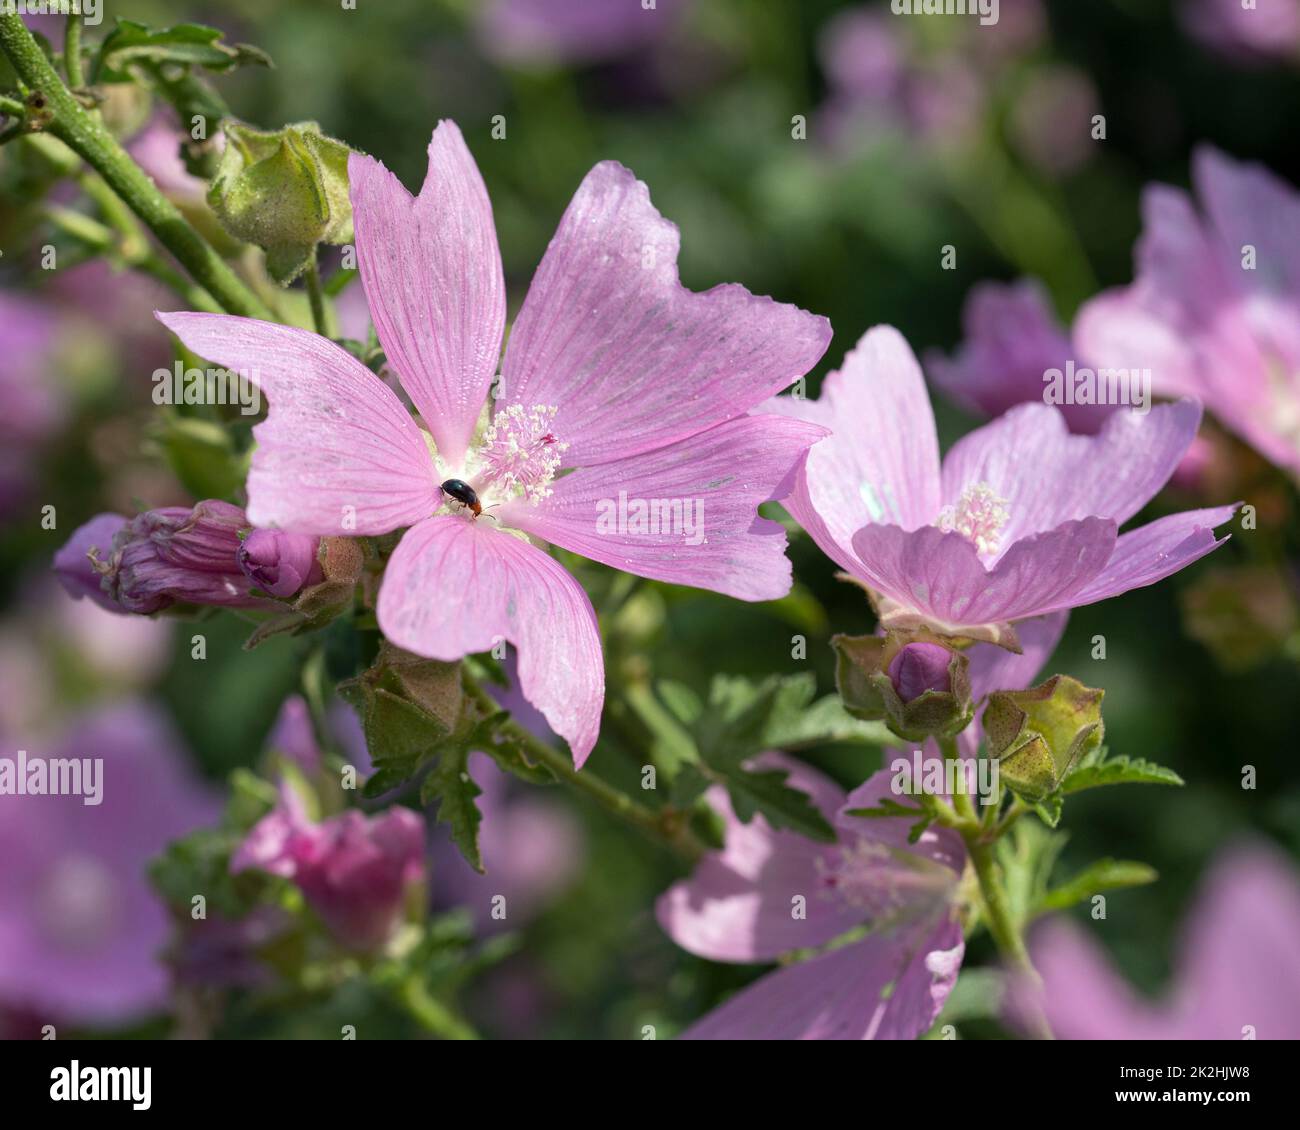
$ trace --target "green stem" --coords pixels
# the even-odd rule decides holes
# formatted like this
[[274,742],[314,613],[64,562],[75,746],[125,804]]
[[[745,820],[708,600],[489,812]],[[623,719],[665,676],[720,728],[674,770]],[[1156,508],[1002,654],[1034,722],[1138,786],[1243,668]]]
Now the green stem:
[[25,117],[26,109],[25,105],[21,101],[5,96],[0,96],[0,112],[6,116],[20,118]]
[[475,1040],[479,1038],[473,1028],[429,992],[422,978],[417,974],[411,974],[399,987],[398,996],[409,1014],[429,1032],[444,1039],[459,1040]]
[[[573,768],[571,757],[536,737],[512,719],[501,723],[498,729],[524,750],[528,760],[542,765],[562,783],[585,794],[609,812],[667,846],[689,861],[697,859],[706,849],[689,827],[688,813],[671,809],[654,810],[640,803],[587,770],[580,772]],[[466,671],[464,678],[467,693],[486,714],[496,713],[501,708]]]
[[81,28],[82,22],[80,16],[70,13],[66,18],[64,45],[64,64],[69,84],[74,90],[84,87],[85,81],[81,57]]
[[320,278],[318,261],[314,253],[306,268],[305,277],[306,288],[309,298],[314,328],[319,335],[331,337],[327,311]]
[[[999,951],[1015,976],[1026,979],[1035,990],[1041,989],[1041,981],[1031,961],[1018,923],[1008,904],[996,856],[996,836],[990,836],[984,823],[976,813],[971,800],[964,787],[964,775],[956,772],[954,779],[953,807],[959,818],[958,830],[964,839],[980,891],[984,920]],[[1036,1038],[1053,1039],[1052,1032],[1037,1002],[1027,1005],[1027,1021]],[[939,746],[948,761],[961,759],[955,738],[939,739]]]
[[16,13],[0,15],[0,46],[29,90],[41,92],[52,117],[45,129],[86,160],[208,293],[229,313],[271,319],[270,311],[235,274],[211,246],[187,222],[105,128],[98,115],[87,112],[70,93]]
[[[994,844],[981,841],[978,836],[968,836],[966,840],[968,852],[979,884],[986,924],[1001,954],[1015,975],[1028,980],[1032,990],[1041,990],[1041,980],[1030,959],[1019,928],[1007,902],[996,859],[996,848]],[[1052,1039],[1053,1035],[1045,1017],[1036,1002],[1027,1007],[1027,1021],[1033,1034],[1040,1039]],[[1031,998],[1036,994],[1032,992],[1025,995]]]

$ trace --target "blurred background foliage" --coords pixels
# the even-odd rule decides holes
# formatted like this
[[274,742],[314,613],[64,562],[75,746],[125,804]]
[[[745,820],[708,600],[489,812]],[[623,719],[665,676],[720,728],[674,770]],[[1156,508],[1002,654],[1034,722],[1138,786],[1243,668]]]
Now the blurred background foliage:
[[[184,16],[267,50],[275,69],[246,68],[217,83],[238,117],[266,128],[303,119],[381,159],[412,189],[423,180],[427,137],[440,117],[459,122],[492,196],[513,313],[575,186],[597,160],[619,159],[648,184],[657,207],[682,228],[682,281],[697,290],[730,280],[830,317],[836,336],[808,391],[870,325],[894,323],[918,351],[957,343],[966,292],[981,279],[1042,278],[1064,319],[1099,288],[1130,281],[1142,186],[1154,180],[1186,186],[1191,148],[1203,141],[1300,181],[1294,124],[1300,117],[1297,71],[1282,63],[1239,68],[1188,37],[1167,0],[1051,0],[1038,35],[994,54],[982,40],[1008,28],[1014,0],[1003,0],[1004,27],[982,31],[966,20],[895,19],[896,48],[942,104],[925,121],[901,115],[863,129],[828,71],[846,7],[829,0],[660,0],[662,33],[584,58],[506,58],[485,8],[465,0],[358,0],[355,11],[318,0],[234,0],[218,5],[116,0],[106,13],[162,26]],[[1067,805],[1067,871],[1103,854],[1151,862],[1162,876],[1155,886],[1111,895],[1108,921],[1096,932],[1136,983],[1154,992],[1167,977],[1177,923],[1195,880],[1218,849],[1242,835],[1267,836],[1300,856],[1300,777],[1295,768],[1300,712],[1294,660],[1277,653],[1230,671],[1186,631],[1179,594],[1231,562],[1295,560],[1294,491],[1277,474],[1256,481],[1262,528],[1167,582],[1076,613],[1051,667],[1102,688],[1111,750],[1168,764],[1188,781],[1185,790],[1101,790]],[[61,307],[59,380],[71,389],[71,418],[41,454],[39,488],[7,521],[1,560],[7,663],[40,667],[34,701],[48,723],[116,690],[111,666],[91,671],[51,625],[61,615],[40,581],[63,534],[98,511],[185,502],[187,495],[150,446],[149,372],[170,360],[170,342],[148,315],[148,297],[129,308],[106,272],[86,294],[68,295],[38,269],[39,243],[18,171],[0,154],[0,281]],[[637,1038],[646,1023],[666,1037],[751,977],[754,970],[714,966],[678,951],[655,925],[652,900],[680,873],[672,858],[574,797],[561,797],[584,821],[585,863],[570,886],[527,927],[516,954],[469,988],[467,1011],[485,1034]],[[624,701],[627,688],[666,678],[704,689],[714,674],[815,673],[822,694],[834,690],[829,634],[871,630],[871,610],[804,535],[794,537],[795,594],[766,607],[640,581],[605,627],[611,688],[603,741],[591,770],[633,787],[647,731]],[[253,763],[312,640],[279,639],[250,654],[239,649],[248,627],[223,614],[207,620],[208,660],[191,662],[188,629],[172,630],[171,661],[156,666],[156,689],[210,778]],[[310,1034],[316,1014],[231,1010],[227,1034]],[[862,748],[813,750],[808,756],[851,785],[876,767]],[[1080,122],[1104,113],[1107,136],[1060,155],[1050,143]],[[576,565],[599,609],[618,582],[599,565]],[[944,447],[975,423],[935,397]],[[1043,82],[1066,74],[1075,102],[1061,111]],[[379,1008],[372,1023],[396,1035],[410,1031],[401,1015]],[[370,1006],[344,993],[327,1011],[351,1017]],[[57,506],[60,535],[40,529],[37,510]],[[957,270],[940,269],[943,245],[957,248]],[[1257,790],[1241,789],[1243,765],[1257,767]],[[791,659],[794,635],[807,636],[807,660]],[[504,115],[506,138],[492,138],[493,116]],[[971,82],[945,91],[946,80],[965,71]],[[806,120],[806,140],[791,136],[796,117]],[[1094,659],[1095,636],[1105,636],[1105,659]],[[966,1034],[996,1034],[990,1022]]]

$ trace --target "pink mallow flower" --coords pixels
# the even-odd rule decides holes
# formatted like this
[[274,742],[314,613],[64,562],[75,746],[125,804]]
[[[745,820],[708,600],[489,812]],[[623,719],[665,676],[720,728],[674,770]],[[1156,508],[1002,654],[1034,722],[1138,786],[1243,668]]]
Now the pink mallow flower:
[[[1037,280],[1025,279],[1009,284],[986,282],[973,286],[964,305],[962,317],[965,340],[949,359],[936,350],[927,352],[924,365],[934,383],[958,405],[978,416],[995,417],[1022,403],[1045,402],[1049,384],[1044,376],[1052,370],[1064,371],[1068,361],[1077,356],[1068,332],[1057,319],[1046,291]],[[1095,435],[1115,408],[1107,405],[1065,404],[1058,406],[1072,432]]]
[[170,934],[168,913],[149,887],[146,866],[169,842],[218,819],[221,801],[190,771],[177,736],[163,715],[143,702],[129,702],[82,717],[48,751],[12,733],[5,736],[4,756],[15,766],[17,749],[27,749],[28,780],[36,759],[76,759],[81,766],[100,760],[99,774],[79,775],[82,795],[0,794],[0,980],[0,1003],[33,1009],[45,1022],[114,1025],[131,1022],[166,1005],[168,978],[159,956]]
[[230,861],[232,874],[253,868],[289,879],[301,889],[309,905],[341,944],[355,951],[370,951],[384,946],[400,923],[409,889],[423,882],[426,827],[420,817],[405,808],[394,807],[373,818],[352,809],[318,823],[311,822],[291,785],[282,784],[280,804],[253,827]]
[[1152,389],[1161,395],[1198,397],[1231,430],[1278,466],[1300,477],[1300,194],[1262,167],[1236,162],[1210,147],[1201,147],[1193,157],[1193,182],[1203,210],[1198,212],[1187,192],[1160,185],[1150,186],[1143,196],[1144,232],[1136,248],[1137,278],[1133,285],[1101,294],[1083,307],[1076,320],[1074,337],[1086,354],[1109,366],[1151,369]]
[[[1142,999],[1118,975],[1088,930],[1070,921],[1050,920],[1038,928],[1031,939],[1031,955],[1044,981],[1041,1004],[1052,1030],[1058,1038],[1096,1040],[1181,1040],[1300,1039],[1300,963],[1295,944],[1300,931],[1300,884],[1292,867],[1272,849],[1254,845],[1232,848],[1211,870],[1187,922],[1172,986],[1160,1003]],[[1019,1015],[1027,990],[1022,986],[1009,997],[1013,1015]]]
[[[683,1039],[913,1039],[930,1029],[956,981],[965,950],[958,914],[958,885],[966,864],[966,848],[954,830],[930,827],[915,844],[907,841],[913,818],[868,818],[848,815],[849,810],[878,806],[882,799],[914,804],[893,791],[894,770],[883,768],[848,795],[819,772],[777,753],[755,759],[759,766],[789,770],[788,785],[807,793],[837,832],[836,844],[817,843],[788,830],[774,829],[758,814],[747,824],[738,821],[722,790],[710,790],[709,799],[725,817],[725,849],[705,855],[690,878],[674,884],[656,903],[658,922],[677,944],[695,954],[720,962],[771,962],[794,950],[823,947],[865,923],[870,929],[864,937],[767,974],[687,1029]],[[972,693],[980,699],[993,690],[1027,686],[1054,649],[1065,627],[1065,613],[1025,624],[1022,655],[983,643],[969,649]],[[964,732],[971,752],[979,739],[977,725]]]
[[[452,662],[506,638],[518,648],[521,689],[582,763],[595,743],[605,691],[595,612],[582,588],[537,542],[548,542],[637,575],[714,590],[746,600],[769,600],[789,592],[791,573],[780,524],[756,518],[756,506],[779,493],[821,427],[751,410],[805,373],[823,354],[831,335],[827,320],[728,284],[698,295],[681,287],[676,270],[680,233],[653,208],[645,185],[617,162],[597,164],[578,188],[514,322],[489,414],[484,411],[498,366],[505,321],[505,286],[490,205],[481,177],[456,125],[444,121],[432,135],[425,185],[414,199],[378,161],[355,155],[349,165],[360,272],[380,342],[423,422],[423,429],[392,390],[344,350],[312,332],[246,319],[198,312],[158,316],[191,350],[220,364],[253,372],[270,402],[248,478],[249,517],[259,526],[316,535],[381,535],[410,526],[389,560],[376,608],[380,627],[391,642],[423,656]],[[636,522],[629,505],[664,499],[703,522]],[[453,478],[474,490],[483,517],[439,487]]]
[[1233,505],[1174,514],[1119,536],[1118,527],[1133,517],[1164,485],[1195,436],[1202,411],[1193,400],[1157,406],[1148,413],[1115,412],[1096,436],[1070,435],[1058,409],[1044,404],[1024,404],[959,440],[940,465],[937,436],[920,368],[906,340],[890,326],[866,332],[841,369],[827,376],[819,401],[778,397],[763,407],[826,425],[834,433],[812,448],[785,506],[828,556],[870,592],[883,627],[926,627],[944,634],[1016,645],[1015,621],[1088,604],[1164,579],[1217,547],[1212,529],[1230,519]]

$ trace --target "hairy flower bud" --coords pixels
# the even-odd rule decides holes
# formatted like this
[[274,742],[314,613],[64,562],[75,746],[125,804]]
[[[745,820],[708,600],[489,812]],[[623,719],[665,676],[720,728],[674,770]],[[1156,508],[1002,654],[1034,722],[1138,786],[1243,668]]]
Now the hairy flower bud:
[[320,540],[313,536],[266,529],[255,529],[243,540],[237,555],[239,567],[256,586],[273,596],[282,598],[293,596],[306,586],[318,583],[325,577],[317,558]]
[[990,755],[999,759],[1001,778],[1011,789],[1031,802],[1037,803],[1053,793],[1080,758],[1100,744],[1104,730],[1100,708],[1104,692],[1087,687],[1068,676],[1057,675],[1037,687],[1020,691],[996,692],[990,695],[982,720]]
[[949,670],[953,652],[938,644],[920,641],[905,645],[889,664],[888,675],[895,690],[904,703],[910,703],[928,691],[947,692],[951,690],[952,680]]
[[76,529],[66,544],[55,553],[53,561],[54,572],[66,591],[76,599],[86,597],[108,610],[118,612],[122,610],[105,590],[103,583],[105,573],[94,562],[110,557],[115,537],[129,523],[125,517],[103,512]]
[[267,269],[275,281],[286,286],[301,273],[321,243],[346,244],[354,238],[347,167],[350,150],[344,143],[323,135],[315,122],[303,122],[264,132],[235,122],[223,125],[226,146],[208,194],[208,202],[224,227],[232,236],[259,245],[267,252]]

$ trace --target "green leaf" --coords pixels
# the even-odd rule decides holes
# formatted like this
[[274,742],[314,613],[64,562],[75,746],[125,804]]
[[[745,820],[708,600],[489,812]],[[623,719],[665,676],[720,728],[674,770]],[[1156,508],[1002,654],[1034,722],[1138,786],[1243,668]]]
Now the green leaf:
[[426,775],[420,791],[421,805],[428,806],[437,805],[437,820],[448,825],[454,842],[466,860],[480,873],[484,871],[478,839],[482,816],[474,800],[483,793],[470,776],[467,767],[469,748],[445,748],[433,769]]
[[834,742],[848,742],[883,747],[898,745],[898,740],[882,721],[867,722],[854,717],[845,708],[839,695],[827,695],[798,713],[772,718],[766,737],[768,747],[790,749]]
[[751,771],[734,768],[727,774],[726,783],[734,811],[742,823],[748,823],[759,810],[773,827],[785,827],[820,842],[835,842],[835,832],[807,795],[785,785],[788,774],[782,770],[767,770]]
[[213,421],[181,416],[169,411],[150,433],[150,438],[159,446],[176,476],[191,494],[198,498],[226,498],[242,487],[248,468],[248,456],[236,451],[229,429]]
[[1106,858],[1095,862],[1078,875],[1049,891],[1040,898],[1033,912],[1035,915],[1063,909],[1105,891],[1144,885],[1156,881],[1158,874],[1155,869],[1143,863]]
[[157,65],[166,64],[196,66],[219,72],[243,65],[272,66],[271,61],[264,51],[247,45],[229,45],[222,42],[223,32],[216,28],[198,24],[182,24],[157,30],[135,21],[118,18],[114,28],[102,43],[93,70],[92,81],[104,81],[124,72],[128,66],[138,63]]
[[1180,776],[1172,770],[1142,759],[1132,759],[1122,756],[1109,759],[1105,747],[1100,747],[1083,758],[1073,770],[1066,775],[1060,787],[1060,794],[1066,795],[1092,788],[1127,783],[1180,786],[1185,783]]
[[1063,800],[1061,794],[1058,792],[1033,805],[1033,810],[1048,827],[1054,829],[1058,826],[1063,811]]

